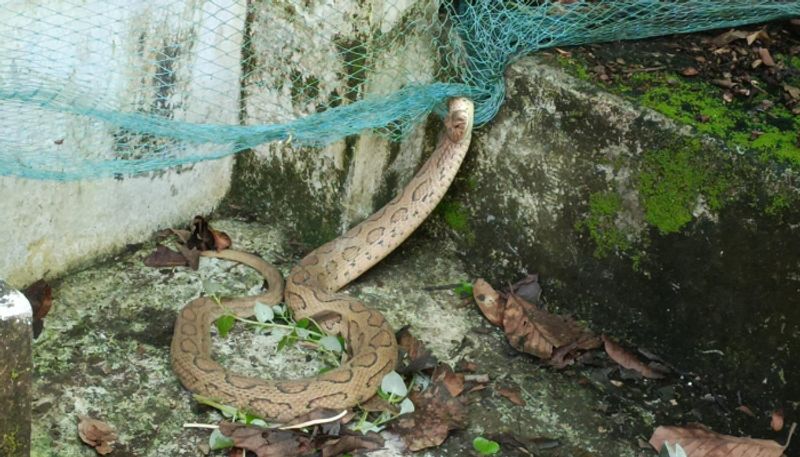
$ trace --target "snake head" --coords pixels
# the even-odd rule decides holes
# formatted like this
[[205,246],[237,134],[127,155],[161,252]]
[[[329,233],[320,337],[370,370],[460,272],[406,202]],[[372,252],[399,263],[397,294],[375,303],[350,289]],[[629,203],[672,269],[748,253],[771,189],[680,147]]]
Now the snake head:
[[474,105],[469,99],[463,98],[455,98],[449,101],[449,113],[445,119],[446,133],[449,140],[454,143],[458,143],[468,137],[471,130],[474,111]]

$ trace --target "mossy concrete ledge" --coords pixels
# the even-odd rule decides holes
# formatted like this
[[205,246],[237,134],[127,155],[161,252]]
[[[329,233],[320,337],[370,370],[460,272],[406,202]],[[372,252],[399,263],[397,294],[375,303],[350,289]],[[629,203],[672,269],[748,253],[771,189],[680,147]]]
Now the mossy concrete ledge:
[[0,280],[0,344],[0,412],[0,455],[4,457],[26,457],[30,455],[31,420],[32,356],[31,348],[32,336],[32,311],[29,303],[23,294],[9,287],[4,281]]
[[767,157],[755,151],[731,148],[717,138],[699,133],[691,126],[606,92],[589,81],[573,77],[536,57],[517,60],[506,70],[506,100],[492,123],[476,132],[465,163],[440,212],[438,225],[456,236],[472,273],[501,281],[513,280],[525,272],[541,274],[547,302],[590,322],[593,328],[659,351],[690,370],[714,365],[713,375],[732,392],[763,392],[746,399],[769,412],[772,400],[795,402],[800,398],[800,384],[788,380],[800,376],[800,367],[793,358],[800,349],[800,265],[796,260],[800,247],[800,192],[797,167],[777,153]]

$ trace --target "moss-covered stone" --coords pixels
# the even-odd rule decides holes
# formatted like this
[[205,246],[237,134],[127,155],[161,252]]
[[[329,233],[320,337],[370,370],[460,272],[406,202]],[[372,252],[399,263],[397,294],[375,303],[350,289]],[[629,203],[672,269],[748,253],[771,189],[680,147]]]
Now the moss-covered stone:
[[621,197],[616,192],[597,192],[590,195],[589,204],[589,212],[585,220],[579,221],[575,227],[579,229],[586,228],[596,245],[594,256],[602,257],[614,252],[624,252],[630,249],[631,243],[628,235],[616,225],[616,218],[622,207]]
[[728,181],[719,172],[713,161],[704,156],[702,144],[697,140],[680,141],[676,149],[652,151],[645,153],[642,169],[639,176],[639,189],[645,211],[645,219],[663,234],[677,232],[693,220],[698,207],[706,204],[712,210],[719,210],[722,205],[723,194],[729,189]]

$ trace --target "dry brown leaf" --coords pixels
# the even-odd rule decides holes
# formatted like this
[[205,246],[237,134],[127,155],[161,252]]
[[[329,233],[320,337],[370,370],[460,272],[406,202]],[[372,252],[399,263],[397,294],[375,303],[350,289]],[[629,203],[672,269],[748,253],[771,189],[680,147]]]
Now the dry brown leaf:
[[144,265],[155,268],[185,266],[189,265],[189,263],[185,256],[178,252],[174,251],[163,245],[158,244],[154,252],[144,259]]
[[759,48],[758,51],[759,56],[764,65],[771,67],[775,66],[775,62],[767,48]]
[[550,359],[555,349],[574,344],[574,349],[581,350],[597,347],[597,339],[587,330],[582,327],[569,317],[553,314],[541,309],[512,294],[508,298],[505,308],[503,323],[504,330],[511,345],[516,349],[544,359]]
[[752,45],[752,43],[759,39],[766,41],[770,40],[769,34],[763,29],[756,32],[747,35],[746,40],[748,45]]
[[623,367],[629,369],[636,371],[645,377],[653,379],[659,379],[664,378],[664,374],[655,370],[643,362],[635,355],[627,350],[604,335],[601,338],[604,344],[605,349],[610,358]]
[[696,68],[692,67],[685,67],[681,72],[681,74],[688,77],[693,76],[695,76],[699,74],[699,72]]
[[690,457],[780,457],[783,453],[784,447],[775,441],[759,439],[737,437],[719,434],[700,426],[675,427],[659,426],[648,441],[659,453],[665,441],[671,444],[678,443]]
[[787,94],[790,95],[791,98],[796,99],[800,99],[800,88],[784,83],[782,87]]
[[368,432],[367,434],[363,434],[346,435],[336,438],[326,440],[320,447],[322,457],[333,457],[359,450],[370,451],[379,449],[384,446],[384,439],[378,434],[374,432]]
[[538,274],[529,274],[512,285],[510,292],[520,297],[529,302],[539,306],[540,302],[542,289],[538,281]]
[[454,373],[451,367],[446,364],[441,364],[436,369],[432,375],[432,380],[441,382],[449,392],[451,396],[455,397],[459,396],[464,389],[464,377],[463,373]]
[[429,349],[418,339],[411,334],[408,325],[396,332],[396,337],[399,349],[407,355],[402,359],[403,365],[396,372],[403,374],[411,373],[434,368],[438,366],[438,361]]
[[509,385],[509,386],[500,387],[495,389],[498,394],[504,397],[513,403],[520,406],[524,406],[527,405],[521,395],[520,387],[516,386]]
[[79,436],[83,442],[95,448],[96,452],[101,455],[110,454],[113,450],[113,445],[117,439],[117,435],[113,427],[102,421],[85,416],[79,416],[78,432]]
[[28,300],[32,308],[33,316],[33,320],[41,320],[47,315],[51,308],[52,304],[52,288],[45,280],[39,279],[22,291],[22,292]]
[[259,457],[292,457],[305,455],[315,450],[310,438],[297,432],[276,430],[269,430],[258,427],[232,423],[224,421],[219,424],[220,432],[232,439],[235,447],[252,451]]
[[498,326],[502,326],[504,309],[500,294],[489,284],[480,277],[473,283],[473,295],[476,302],[484,315],[490,323]]
[[453,397],[445,386],[440,382],[435,382],[424,392],[413,391],[409,396],[416,409],[413,413],[402,415],[390,426],[394,432],[399,434],[409,450],[414,451],[441,445],[447,437],[451,430],[462,428],[466,425],[466,415],[463,397]]
[[771,418],[771,427],[773,431],[778,432],[782,430],[784,426],[784,413],[782,408],[773,411]]
[[224,250],[228,248],[232,245],[232,241],[230,237],[224,232],[219,231],[209,228],[213,238],[214,242],[214,249],[218,252]]
[[748,32],[744,31],[734,30],[730,30],[719,35],[712,39],[711,41],[714,45],[719,46],[723,46],[728,44],[739,39],[747,38]]
[[184,244],[190,249],[197,249],[201,251],[208,250],[213,250],[220,251],[229,248],[232,243],[230,238],[226,233],[212,229],[209,223],[201,216],[195,216],[191,225],[191,234]]

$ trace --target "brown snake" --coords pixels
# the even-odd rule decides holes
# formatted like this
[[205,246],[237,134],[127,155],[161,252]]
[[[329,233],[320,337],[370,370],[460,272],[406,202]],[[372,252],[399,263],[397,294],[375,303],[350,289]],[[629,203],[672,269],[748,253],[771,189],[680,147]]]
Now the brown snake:
[[[397,360],[397,348],[393,330],[381,314],[349,296],[335,292],[355,279],[389,254],[421,224],[442,198],[455,176],[470,144],[474,108],[471,101],[463,98],[449,100],[449,111],[436,150],[399,195],[377,212],[339,237],[312,251],[290,272],[284,295],[282,277],[276,269],[257,256],[234,250],[206,251],[202,255],[241,262],[257,270],[269,284],[268,292],[260,295],[224,300],[221,306],[209,298],[202,297],[189,302],[178,315],[171,345],[171,358],[173,369],[184,386],[193,392],[279,422],[285,422],[319,408],[342,410],[359,404],[375,394],[384,375],[393,370]],[[331,334],[341,333],[349,343],[350,358],[339,367],[313,378],[290,380],[267,380],[240,375],[227,370],[211,358],[209,327],[214,320],[230,311],[241,317],[252,317],[255,301],[272,304],[280,302],[282,295],[296,318],[311,317]]]

